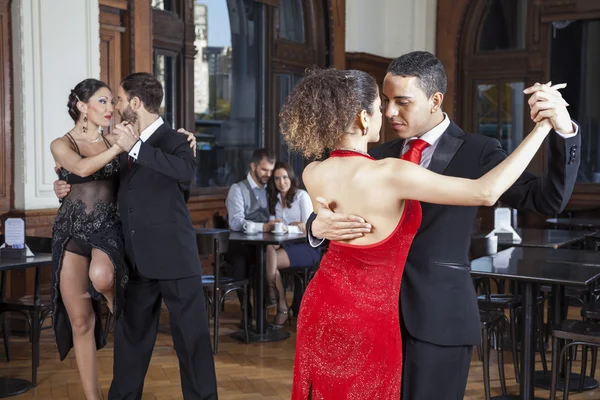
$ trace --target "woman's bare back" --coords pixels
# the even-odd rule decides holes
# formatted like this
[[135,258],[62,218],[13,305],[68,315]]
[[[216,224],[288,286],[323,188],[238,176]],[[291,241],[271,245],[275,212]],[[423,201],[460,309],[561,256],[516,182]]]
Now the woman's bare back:
[[379,242],[389,236],[398,225],[404,209],[404,201],[398,199],[397,191],[393,190],[382,169],[384,161],[378,161],[359,156],[351,157],[334,157],[321,162],[314,162],[307,166],[303,174],[303,181],[317,211],[320,205],[314,200],[319,196],[329,200],[332,211],[343,214],[353,214],[361,217],[373,226],[372,233],[346,242],[357,245],[368,245]]

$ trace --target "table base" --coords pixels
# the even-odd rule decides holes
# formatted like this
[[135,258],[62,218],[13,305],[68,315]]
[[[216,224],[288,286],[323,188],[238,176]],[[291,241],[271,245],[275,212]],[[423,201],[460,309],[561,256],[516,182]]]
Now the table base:
[[33,387],[32,382],[23,379],[15,378],[0,377],[0,398],[15,396],[26,392]]
[[[550,391],[551,385],[551,372],[547,373],[543,371],[535,371],[534,384],[537,387],[545,389]],[[570,392],[574,392],[579,390],[580,374],[572,372],[570,380]],[[584,386],[584,391],[596,389],[599,385],[598,381],[593,378],[589,377],[585,377]],[[557,391],[564,391],[564,378],[559,377],[557,384]]]

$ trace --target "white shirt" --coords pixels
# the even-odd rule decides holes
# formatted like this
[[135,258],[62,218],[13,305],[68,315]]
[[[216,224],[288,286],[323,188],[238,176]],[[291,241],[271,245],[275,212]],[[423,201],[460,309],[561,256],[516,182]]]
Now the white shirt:
[[[423,140],[429,144],[421,153],[421,158],[420,165],[425,168],[428,168],[434,152],[439,142],[442,135],[448,128],[450,124],[450,120],[446,113],[444,113],[444,118],[442,122],[426,133],[420,137]],[[419,139],[418,137],[412,137],[405,141],[401,154],[403,155],[405,153],[410,149],[409,143],[414,140]]]
[[140,133],[140,138],[132,148],[129,152],[129,156],[137,160],[142,142],[146,142],[150,137],[158,128],[164,124],[162,117],[158,117],[158,119],[152,123],[147,127]]
[[286,226],[293,222],[303,222],[305,224],[313,210],[312,202],[308,193],[304,190],[298,189],[294,197],[291,207],[282,208],[281,194],[278,194],[278,201],[275,208],[275,214],[274,218],[282,221]]

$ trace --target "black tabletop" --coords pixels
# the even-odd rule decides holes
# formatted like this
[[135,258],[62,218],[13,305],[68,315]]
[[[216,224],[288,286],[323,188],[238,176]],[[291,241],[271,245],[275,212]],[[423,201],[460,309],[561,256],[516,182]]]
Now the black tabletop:
[[543,248],[514,247],[499,252],[491,257],[519,260],[541,261],[552,262],[559,262],[600,266],[600,252],[580,250]]
[[20,258],[0,258],[0,271],[5,271],[37,267],[51,264],[52,260],[52,254],[48,253],[35,253],[34,257]]
[[546,222],[557,226],[567,227],[586,228],[600,228],[600,219],[588,218],[553,218],[545,220]]
[[600,266],[595,266],[589,265],[558,262],[544,262],[537,260],[528,260],[499,258],[495,256],[489,256],[474,260],[471,264],[471,275],[479,277],[491,277],[509,279],[513,280],[534,282],[542,284],[552,284],[586,286],[600,278]]
[[267,245],[277,245],[285,243],[302,243],[307,240],[305,234],[291,234],[287,233],[282,235],[275,235],[267,232],[250,235],[240,232],[231,232],[229,238],[230,241],[232,241],[244,244]]
[[556,249],[586,239],[584,238],[596,232],[591,232],[571,230],[536,229],[524,228],[520,228],[515,230],[522,240],[519,244],[510,240],[503,240],[500,236],[498,240],[498,244],[504,247],[510,246],[521,247],[543,247]]

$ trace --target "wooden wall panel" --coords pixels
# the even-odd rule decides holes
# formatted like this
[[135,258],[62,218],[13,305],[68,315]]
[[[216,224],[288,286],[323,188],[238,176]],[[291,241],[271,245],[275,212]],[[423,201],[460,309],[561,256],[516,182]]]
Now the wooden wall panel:
[[437,12],[436,45],[436,55],[440,60],[444,66],[447,74],[448,86],[444,100],[443,109],[452,120],[457,117],[457,111],[458,60],[459,42],[464,18],[468,6],[471,0],[439,0]]
[[[387,69],[392,60],[392,59],[379,56],[367,53],[357,52],[346,52],[345,68],[360,70],[368,73],[374,77],[379,85],[381,92],[384,77],[385,77]],[[380,142],[369,145],[372,147],[384,142],[396,139],[396,135],[395,134],[386,118],[383,118],[382,127],[380,135]]]
[[125,6],[125,10],[119,8],[104,6],[100,5],[100,46],[101,80],[107,83],[113,91],[116,91],[122,77],[122,60],[124,48],[123,47],[123,35],[126,31],[123,21],[127,3],[119,3],[113,5],[117,7]]

